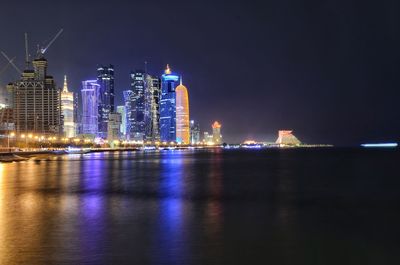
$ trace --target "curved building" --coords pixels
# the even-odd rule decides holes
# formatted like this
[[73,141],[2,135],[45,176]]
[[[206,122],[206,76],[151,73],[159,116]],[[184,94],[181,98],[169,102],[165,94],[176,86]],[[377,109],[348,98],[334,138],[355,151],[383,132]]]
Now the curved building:
[[182,77],[181,80],[180,85],[176,87],[175,91],[176,95],[176,142],[184,144],[190,144],[190,134],[189,111],[189,101],[187,88],[182,84]]

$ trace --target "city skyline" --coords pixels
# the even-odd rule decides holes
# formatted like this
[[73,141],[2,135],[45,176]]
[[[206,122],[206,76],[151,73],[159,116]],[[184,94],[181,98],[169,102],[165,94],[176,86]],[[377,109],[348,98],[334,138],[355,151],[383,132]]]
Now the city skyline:
[[[340,5],[328,4],[315,5],[314,12],[304,12],[311,9],[311,5],[299,5],[294,2],[288,7],[281,3],[259,2],[248,4],[239,1],[232,3],[228,9],[221,3],[216,3],[213,10],[194,4],[161,3],[152,21],[143,19],[145,15],[139,12],[135,18],[127,16],[128,5],[121,2],[112,7],[89,3],[62,3],[60,7],[44,4],[44,11],[49,16],[32,18],[39,5],[27,2],[26,7],[31,11],[20,10],[26,21],[15,21],[10,30],[4,28],[0,31],[7,39],[0,48],[12,57],[17,56],[16,61],[21,68],[24,50],[23,33],[28,31],[31,51],[37,43],[42,43],[61,28],[65,29],[60,41],[51,47],[46,56],[58,85],[62,85],[62,76],[68,75],[70,90],[75,93],[79,92],[81,80],[96,78],[92,68],[101,63],[115,64],[116,78],[116,105],[122,105],[122,91],[129,88],[129,79],[127,75],[132,69],[143,68],[146,60],[149,72],[161,74],[165,64],[170,63],[177,72],[183,72],[190,91],[191,112],[202,127],[216,120],[222,121],[227,142],[239,142],[248,138],[260,140],[275,139],[277,131],[281,129],[293,129],[300,138],[309,143],[356,144],[364,142],[397,141],[400,134],[399,114],[394,107],[399,93],[394,79],[397,69],[396,63],[399,53],[394,47],[398,40],[398,20],[393,12],[399,4],[386,2],[375,6],[367,2],[359,12],[357,5],[350,5],[343,14]],[[169,8],[187,11],[181,14],[188,22],[183,25],[171,17],[170,22],[175,28],[167,33],[161,22],[169,21],[162,11]],[[72,14],[75,10],[88,10],[101,16],[109,13],[113,22],[92,20],[80,16],[73,20],[65,14]],[[7,83],[18,78],[18,74],[10,66],[0,77],[2,87]],[[140,25],[139,30],[126,33],[125,27]],[[139,3],[137,8],[151,8],[151,3]],[[194,23],[203,14],[207,14],[201,25]],[[132,42],[133,36],[139,34],[144,36],[140,41]],[[361,31],[364,24],[371,25],[371,32]],[[10,14],[5,14],[0,20],[11,21]],[[9,8],[18,9],[19,3],[10,3]],[[310,22],[316,19],[323,20],[317,25]],[[260,121],[247,118],[260,116]],[[198,49],[205,51],[205,55],[198,53]],[[247,78],[245,83],[237,78]],[[0,67],[7,63],[2,59]],[[166,44],[157,44],[160,39]],[[61,8],[66,12],[60,16]],[[234,104],[241,108],[230,108]],[[389,40],[382,43],[382,37]],[[378,16],[374,21],[368,19]],[[106,37],[112,31],[112,37]]]

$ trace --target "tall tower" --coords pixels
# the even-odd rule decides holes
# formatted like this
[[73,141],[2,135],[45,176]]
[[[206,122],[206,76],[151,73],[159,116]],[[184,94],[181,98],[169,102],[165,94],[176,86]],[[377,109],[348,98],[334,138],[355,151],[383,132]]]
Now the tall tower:
[[179,81],[179,76],[174,74],[170,68],[168,64],[163,75],[162,74],[160,109],[160,135],[161,141],[165,141],[169,142],[172,141],[176,141],[176,96],[175,89]]
[[217,121],[216,121],[212,124],[213,136],[213,143],[218,145],[222,143],[222,136],[220,130],[222,125]]
[[159,125],[160,115],[160,80],[158,77],[154,77],[146,73],[145,88],[145,134],[146,140],[155,141],[159,141],[160,139]]
[[144,71],[138,70],[131,73],[131,88],[132,92],[131,103],[132,110],[131,115],[132,121],[131,125],[130,138],[141,141],[144,139],[145,131],[145,119],[144,115],[145,109],[145,92],[144,94],[145,86],[145,75]]
[[115,113],[114,96],[114,66],[110,64],[109,66],[104,66],[102,65],[97,68],[97,82],[100,86],[100,90],[98,96],[98,135],[106,140],[107,134],[108,125],[107,125],[109,117],[109,113]]
[[126,130],[125,128],[126,134],[126,139],[128,140],[132,140],[130,136],[131,136],[131,129],[133,122],[134,116],[133,118],[132,111],[132,100],[133,94],[132,90],[126,90],[122,92],[124,93],[123,94],[126,116]]
[[82,91],[81,89],[82,97],[82,134],[88,134],[97,135],[98,131],[98,94],[100,90],[100,86],[96,80],[88,80],[82,82]]
[[180,85],[176,87],[176,142],[184,144],[190,144],[190,135],[189,112],[189,101],[187,88],[182,84],[182,78],[180,79]]
[[43,54],[39,54],[38,56],[32,63],[34,70],[26,69],[22,74],[20,80],[7,86],[13,91],[14,118],[16,133],[30,133],[46,135],[50,134],[60,134],[62,130],[61,99],[61,91],[57,88],[53,77],[48,75],[47,74],[47,61],[43,56]]
[[61,107],[63,118],[63,124],[64,136],[68,137],[69,138],[75,137],[75,133],[74,112],[74,97],[73,92],[69,92],[68,89],[67,82],[67,78],[68,77],[64,76],[64,84],[63,89],[61,93]]

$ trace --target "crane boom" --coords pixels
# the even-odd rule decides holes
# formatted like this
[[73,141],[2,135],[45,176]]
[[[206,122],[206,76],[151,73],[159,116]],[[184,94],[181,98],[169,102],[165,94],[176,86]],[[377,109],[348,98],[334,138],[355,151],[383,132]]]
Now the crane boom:
[[[6,62],[8,63],[0,70],[0,76],[6,69],[7,71],[7,69],[10,64],[10,62]],[[11,60],[12,63],[16,57],[13,57]]]
[[9,63],[10,64],[16,69],[19,74],[22,74],[22,71],[14,64],[13,59],[15,58],[11,59],[2,51],[1,50],[1,54],[6,58]]
[[60,36],[63,31],[63,29],[60,29],[56,35],[54,37],[48,44],[45,48],[40,49],[41,53],[44,54],[47,50],[59,36]]

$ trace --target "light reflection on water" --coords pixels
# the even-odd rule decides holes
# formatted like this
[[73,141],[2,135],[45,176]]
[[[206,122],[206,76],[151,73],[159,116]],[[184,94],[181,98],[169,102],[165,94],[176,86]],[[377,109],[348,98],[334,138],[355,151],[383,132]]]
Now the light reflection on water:
[[[395,172],[398,154],[320,152],[315,153],[234,151],[177,151],[149,152],[92,153],[83,155],[70,155],[33,161],[0,165],[0,264],[247,264],[299,264],[309,264],[316,260],[318,264],[333,264],[343,261],[344,256],[336,253],[350,253],[362,261],[383,259],[391,261],[398,257],[395,253],[399,216],[394,210],[400,199],[394,188],[400,183]],[[375,233],[367,228],[371,226],[386,228]],[[315,258],[315,251],[321,254]],[[381,168],[389,170],[382,173]]]

